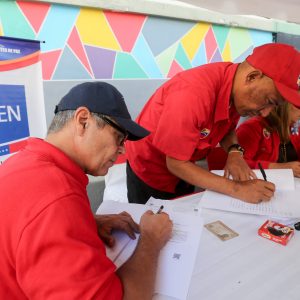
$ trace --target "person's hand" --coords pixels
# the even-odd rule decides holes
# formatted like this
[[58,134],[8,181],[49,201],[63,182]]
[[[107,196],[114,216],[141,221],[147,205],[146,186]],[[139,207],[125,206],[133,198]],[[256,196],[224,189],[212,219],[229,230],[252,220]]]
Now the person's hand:
[[300,162],[298,161],[292,161],[294,162],[290,162],[286,163],[287,167],[285,168],[291,168],[293,171],[294,176],[296,177],[300,177]]
[[170,238],[172,234],[172,230],[173,224],[168,215],[163,212],[158,214],[154,214],[153,212],[149,210],[142,215],[140,222],[140,230],[141,234],[140,238],[145,239],[153,245],[156,249],[160,250],[166,243]]
[[232,196],[241,200],[245,202],[256,204],[261,202],[264,201],[269,201],[274,194],[275,190],[275,186],[273,183],[266,181],[258,179],[253,179],[255,180],[239,181],[235,181],[234,184],[234,191],[232,195]]
[[233,180],[240,180],[244,181],[245,180],[255,179],[257,178],[254,172],[250,168],[239,152],[229,152],[225,167],[224,168],[224,177],[228,179],[231,174]]
[[292,169],[294,177],[300,177],[300,162],[298,161],[291,161],[293,162],[281,163],[270,163],[269,166],[270,169]]
[[139,225],[135,223],[130,215],[126,212],[123,212],[119,214],[97,215],[94,216],[96,221],[99,236],[109,247],[113,247],[115,243],[115,239],[112,235],[112,230],[116,229],[125,231],[131,239],[136,239],[135,233],[139,233]]

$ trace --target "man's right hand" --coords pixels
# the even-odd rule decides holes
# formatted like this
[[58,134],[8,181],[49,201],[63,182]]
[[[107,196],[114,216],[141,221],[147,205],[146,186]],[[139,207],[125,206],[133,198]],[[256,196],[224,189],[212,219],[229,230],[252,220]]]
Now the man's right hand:
[[140,227],[141,239],[145,241],[146,239],[148,243],[153,244],[153,247],[159,250],[163,247],[170,238],[172,233],[173,224],[168,215],[169,214],[163,213],[155,214],[149,210],[142,215],[140,222]]
[[155,214],[151,211],[147,211],[142,215],[139,226],[140,232],[140,237],[134,253],[117,271],[117,273],[120,277],[123,285],[123,300],[142,299],[147,300],[151,300],[153,296],[155,281],[155,277],[157,269],[159,254],[160,251],[170,238],[171,237],[173,224],[168,215],[164,213]]
[[275,186],[272,182],[265,181],[258,179],[253,179],[255,180],[241,181],[234,181],[234,188],[232,196],[246,202],[255,204],[259,203],[263,201],[269,201],[274,194],[275,190]]

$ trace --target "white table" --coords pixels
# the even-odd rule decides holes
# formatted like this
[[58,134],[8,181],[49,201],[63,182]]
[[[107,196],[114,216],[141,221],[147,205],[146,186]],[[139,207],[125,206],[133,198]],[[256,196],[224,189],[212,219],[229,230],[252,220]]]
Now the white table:
[[[188,294],[187,300],[263,300],[269,299],[276,300],[300,300],[300,231],[295,234],[286,246],[281,245],[263,238],[256,233],[258,229],[268,217],[262,216],[234,213],[207,209],[203,209],[202,213],[204,220],[204,224],[214,221],[219,220],[223,222],[235,231],[239,233],[239,236],[227,241],[221,241],[207,230],[203,228],[198,255],[195,266]],[[175,299],[161,295],[155,295],[154,300],[169,300]],[[298,185],[300,185],[300,180],[298,180]]]

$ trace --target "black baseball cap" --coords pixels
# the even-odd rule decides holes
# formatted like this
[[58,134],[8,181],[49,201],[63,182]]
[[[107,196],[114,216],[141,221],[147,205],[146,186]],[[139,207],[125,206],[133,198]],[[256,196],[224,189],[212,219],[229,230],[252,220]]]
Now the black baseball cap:
[[105,82],[86,82],[75,86],[61,99],[54,112],[55,114],[60,111],[71,110],[75,110],[82,106],[88,108],[90,112],[102,114],[113,118],[117,123],[119,125],[127,131],[129,140],[139,140],[150,134],[150,132],[132,120],[125,103],[123,95],[113,86]]

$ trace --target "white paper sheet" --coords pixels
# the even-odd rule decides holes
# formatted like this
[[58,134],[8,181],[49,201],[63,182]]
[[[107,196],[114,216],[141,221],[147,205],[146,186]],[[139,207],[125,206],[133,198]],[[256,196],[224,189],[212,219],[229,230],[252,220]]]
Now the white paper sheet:
[[[274,217],[295,218],[300,217],[300,191],[299,187],[295,188],[294,178],[292,175],[291,170],[265,170],[268,180],[272,179],[276,186],[276,190],[272,199],[268,202],[263,202],[259,204],[250,204],[226,195],[211,191],[205,191],[200,202],[200,207],[236,212],[270,216]],[[258,176],[261,172],[255,170]],[[217,171],[221,175],[223,171]]]
[[[175,206],[167,204],[172,201],[154,199],[155,203],[147,205],[132,204],[109,201],[103,202],[99,210],[100,214],[117,213],[125,211],[131,214],[135,221],[139,222],[141,215],[147,210],[151,208],[155,213],[163,203],[165,212],[168,213],[173,221],[173,234],[171,239],[162,250],[160,254],[155,287],[155,292],[176,298],[182,300],[186,299],[194,265],[203,226],[203,222],[201,217],[197,210],[194,210],[195,205],[184,209],[185,203]],[[116,246],[112,249],[107,250],[107,254],[118,267],[122,265],[132,254],[136,246],[138,239],[132,240],[124,234],[118,232],[116,236]],[[184,212],[179,212],[180,206]]]
[[[295,188],[295,183],[292,169],[266,169],[265,172],[266,173],[267,181],[274,183],[276,187],[276,190],[294,190]],[[260,171],[261,170],[253,170],[256,175],[258,179],[263,179],[263,177]],[[224,172],[224,170],[214,170],[210,172],[217,174],[217,175],[222,176],[223,176]]]

